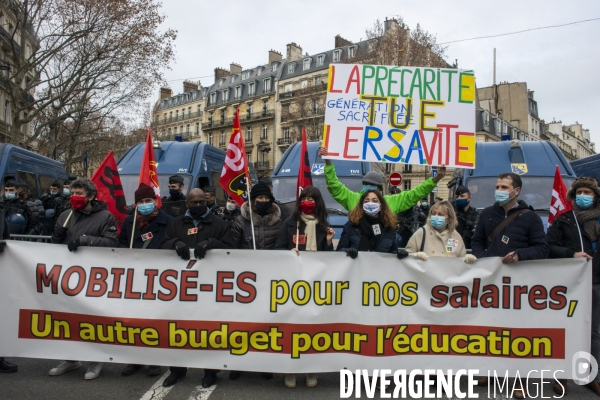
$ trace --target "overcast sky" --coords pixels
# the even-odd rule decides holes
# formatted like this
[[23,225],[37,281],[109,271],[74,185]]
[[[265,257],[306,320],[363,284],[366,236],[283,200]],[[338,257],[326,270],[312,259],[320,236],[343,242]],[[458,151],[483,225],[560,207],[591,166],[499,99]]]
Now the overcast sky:
[[[378,20],[400,15],[413,28],[418,22],[426,30],[436,35],[439,43],[456,40],[511,32],[596,18],[600,17],[600,0],[491,1],[393,0],[285,0],[281,1],[261,0],[254,1],[244,0],[215,1],[163,0],[163,9],[168,18],[164,25],[179,30],[176,45],[177,61],[166,75],[175,94],[181,92],[183,78],[199,80],[205,86],[213,84],[214,67],[228,68],[231,61],[241,64],[244,69],[268,62],[268,50],[273,49],[285,55],[286,43],[297,42],[309,55],[334,48],[334,37],[338,34],[352,42],[366,38],[365,29]],[[493,77],[493,47],[497,52],[497,82],[526,82],[529,89],[535,92],[540,117],[548,122],[554,118],[566,124],[578,122],[591,131],[593,141],[600,147],[600,95],[600,20],[556,28],[539,30],[512,35],[450,44],[447,51],[448,63],[458,59],[459,68],[475,70],[478,87],[491,86]]]

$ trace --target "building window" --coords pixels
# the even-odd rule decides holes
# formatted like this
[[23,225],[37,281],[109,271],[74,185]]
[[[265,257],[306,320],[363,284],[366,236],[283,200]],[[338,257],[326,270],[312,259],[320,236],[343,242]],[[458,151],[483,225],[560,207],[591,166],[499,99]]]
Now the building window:
[[311,62],[311,58],[307,58],[303,60],[303,70],[308,70],[310,67]]
[[189,137],[190,131],[190,126],[191,125],[187,124],[186,129],[186,133]]
[[302,80],[301,83],[301,89],[303,89],[307,88],[308,84],[308,80]]
[[293,87],[291,83],[287,84],[286,84],[284,88],[284,92],[287,93],[291,92]]
[[323,55],[318,55],[317,58],[317,66],[321,66],[323,65],[325,56]]
[[245,141],[248,142],[252,142],[252,128],[250,125],[246,130],[246,136]]
[[339,62],[341,57],[341,54],[342,50],[334,50],[333,55],[333,62]]
[[220,115],[221,123],[223,124],[225,121],[225,108],[224,108],[220,110]]
[[404,189],[405,191],[410,190],[411,190],[411,180],[404,180]]
[[164,113],[164,121],[166,122],[167,117],[167,113]]
[[413,165],[411,164],[405,164],[403,167],[403,172],[408,173],[412,173],[412,169]]
[[198,136],[199,134],[199,122],[196,122],[195,127],[195,136]]
[[320,84],[321,84],[321,76],[317,76],[315,77],[314,78],[314,85],[316,86]]
[[213,135],[214,134],[210,133],[208,135],[208,143],[209,145],[213,145]]
[[275,62],[272,66],[272,72],[276,72],[278,67],[278,64],[276,63]]
[[231,83],[235,82],[235,79],[236,75],[232,75],[231,78]]
[[225,132],[223,129],[220,134],[220,138],[219,145],[221,145],[221,146],[225,145]]
[[253,82],[248,84],[248,91],[250,96],[254,95],[255,93],[255,82],[254,84]]
[[283,138],[286,139],[290,139],[290,128],[283,128]]
[[262,68],[260,67],[258,68],[257,69],[257,77],[259,74],[260,76],[262,72]]
[[229,91],[227,90],[223,90],[222,94],[223,102],[224,103],[228,101],[229,100],[228,97]]
[[270,79],[265,79],[264,82],[264,90],[263,90],[265,93],[270,92],[271,88],[271,83]]
[[220,87],[220,85],[221,87],[224,81],[224,79],[220,79],[222,80],[219,80],[218,86]]
[[235,89],[235,98],[236,100],[241,98],[241,94],[242,90],[241,86],[237,86]]
[[210,94],[210,104],[213,105],[216,103],[216,92],[215,94],[214,92]]
[[201,106],[199,105],[197,105],[197,116],[200,116],[201,110]]
[[181,136],[183,133],[183,127],[184,129],[183,124],[181,127],[180,125],[180,129],[179,132]]
[[247,106],[247,110],[248,116],[251,116],[253,109],[253,103],[248,103]]
[[288,74],[290,74],[294,73],[295,65],[297,64],[293,63],[289,63],[291,64],[288,64]]
[[262,127],[261,136],[261,140],[267,140],[268,138],[268,126],[267,124],[263,124]]
[[373,39],[368,41],[368,51],[371,52],[375,49],[376,42],[375,39]]
[[192,116],[191,115],[191,107],[188,107],[188,117]]
[[176,110],[176,112],[175,119],[178,120],[179,116],[179,110]]
[[354,58],[356,55],[356,46],[350,46],[348,49],[348,57],[350,58]]

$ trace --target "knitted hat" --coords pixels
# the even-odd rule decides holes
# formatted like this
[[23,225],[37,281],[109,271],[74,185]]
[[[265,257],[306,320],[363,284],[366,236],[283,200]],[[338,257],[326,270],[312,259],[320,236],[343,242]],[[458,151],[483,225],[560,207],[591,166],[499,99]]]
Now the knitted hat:
[[596,179],[589,177],[581,177],[576,179],[567,193],[567,198],[570,200],[575,200],[576,194],[577,189],[583,187],[589,188],[594,192],[596,196],[596,200],[600,199],[600,188]]
[[184,178],[178,175],[174,175],[169,177],[169,184],[183,184],[184,182]]
[[251,200],[253,200],[259,196],[262,195],[266,195],[270,197],[273,202],[274,198],[268,185],[264,183],[260,182],[252,186],[251,190],[250,195]]
[[205,186],[202,190],[206,193],[216,194],[214,193],[216,192],[214,187],[212,186]]
[[139,187],[135,192],[134,196],[135,200],[136,203],[143,199],[148,198],[156,199],[156,195],[153,189],[148,185],[144,183],[141,183]]
[[377,186],[381,191],[383,188],[383,180],[382,175],[375,171],[370,171],[364,176],[362,181],[363,185],[370,185]]

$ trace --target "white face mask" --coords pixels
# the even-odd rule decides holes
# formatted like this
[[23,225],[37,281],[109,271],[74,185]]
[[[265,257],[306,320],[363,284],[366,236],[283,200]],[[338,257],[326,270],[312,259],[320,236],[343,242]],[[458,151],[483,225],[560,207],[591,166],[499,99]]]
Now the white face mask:
[[229,201],[226,205],[226,207],[228,211],[232,211],[236,209],[237,208],[237,204],[235,203],[229,203]]

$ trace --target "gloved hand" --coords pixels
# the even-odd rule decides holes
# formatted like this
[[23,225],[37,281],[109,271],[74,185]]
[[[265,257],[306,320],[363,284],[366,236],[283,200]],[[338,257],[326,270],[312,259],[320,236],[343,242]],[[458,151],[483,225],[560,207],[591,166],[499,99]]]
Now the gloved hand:
[[68,243],[68,250],[71,252],[75,252],[80,245],[80,240],[81,239],[77,238]]
[[53,234],[51,235],[58,239],[62,241],[65,237],[67,233],[68,229],[67,227],[63,227],[59,226],[55,228]]
[[4,241],[0,241],[0,252],[1,254],[4,250],[6,245],[6,242]]
[[471,264],[477,261],[478,259],[477,257],[471,254],[467,254],[464,258],[464,262],[468,264]]
[[207,242],[202,242],[197,244],[194,250],[194,257],[199,260],[203,259],[206,255],[207,251]]
[[346,255],[353,259],[355,259],[358,255],[358,250],[355,248],[348,248],[344,251],[346,251]]
[[411,254],[419,259],[419,260],[426,261],[428,258],[427,254],[423,252],[419,252]]
[[174,245],[177,255],[179,256],[184,260],[189,260],[190,258],[190,249],[183,241],[177,240]]
[[397,254],[397,258],[401,260],[405,258],[409,255],[407,251],[403,249],[398,249]]

